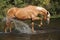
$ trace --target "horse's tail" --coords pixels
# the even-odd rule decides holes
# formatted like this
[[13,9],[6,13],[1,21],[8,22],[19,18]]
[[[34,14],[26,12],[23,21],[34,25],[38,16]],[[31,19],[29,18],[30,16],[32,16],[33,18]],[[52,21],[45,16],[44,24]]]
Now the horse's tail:
[[48,25],[50,21],[50,16],[51,16],[49,12],[47,12],[47,21]]
[[6,22],[7,23],[11,21],[6,17],[5,16],[2,20],[2,22]]

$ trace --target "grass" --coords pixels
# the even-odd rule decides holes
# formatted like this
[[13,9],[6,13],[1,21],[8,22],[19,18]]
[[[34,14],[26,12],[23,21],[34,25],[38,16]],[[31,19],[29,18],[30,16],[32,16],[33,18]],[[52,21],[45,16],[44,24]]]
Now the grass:
[[4,17],[0,15],[0,19]]

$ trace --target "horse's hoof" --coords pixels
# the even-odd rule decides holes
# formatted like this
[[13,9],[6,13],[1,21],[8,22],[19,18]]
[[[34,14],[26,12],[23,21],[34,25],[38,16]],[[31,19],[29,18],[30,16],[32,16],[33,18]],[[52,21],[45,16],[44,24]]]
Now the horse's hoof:
[[37,25],[40,27],[44,24],[39,24],[41,25]]
[[4,33],[7,33],[7,31],[4,31]]
[[33,31],[32,34],[36,34],[36,31]]
[[36,31],[32,31],[32,33],[36,33]]
[[3,32],[6,33],[8,32]]
[[11,32],[11,31],[10,30],[10,32]]
[[43,25],[38,25],[40,27]]

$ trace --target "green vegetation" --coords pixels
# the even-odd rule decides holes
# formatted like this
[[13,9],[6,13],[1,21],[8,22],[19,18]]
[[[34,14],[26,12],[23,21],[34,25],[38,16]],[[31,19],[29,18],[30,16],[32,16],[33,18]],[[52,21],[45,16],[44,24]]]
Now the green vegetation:
[[60,15],[53,15],[55,16],[51,16],[51,18],[60,18]]
[[60,17],[60,13],[59,15],[60,11],[60,7],[59,3],[60,5],[60,0],[0,0],[0,18],[2,18],[6,16],[6,13],[8,9],[14,6],[19,7],[23,7],[28,5],[32,5],[41,6],[47,9],[51,14],[51,18],[56,18]]

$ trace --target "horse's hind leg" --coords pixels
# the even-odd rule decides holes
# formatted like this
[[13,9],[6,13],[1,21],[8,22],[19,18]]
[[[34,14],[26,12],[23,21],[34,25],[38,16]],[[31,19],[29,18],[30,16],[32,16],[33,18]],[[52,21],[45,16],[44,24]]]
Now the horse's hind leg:
[[4,32],[7,33],[8,27],[9,25],[10,24],[6,22],[4,29]]
[[12,24],[11,22],[9,27],[10,33],[12,30]]
[[13,31],[12,30],[12,25],[10,21],[7,26],[9,28],[9,32]]
[[4,30],[4,32],[7,33],[7,29],[8,29],[5,25]]
[[11,32],[11,22],[6,22],[6,24],[4,28],[4,32],[7,33],[8,27],[10,32]]
[[41,27],[43,25],[42,20],[42,18],[40,18],[40,24],[37,26]]

